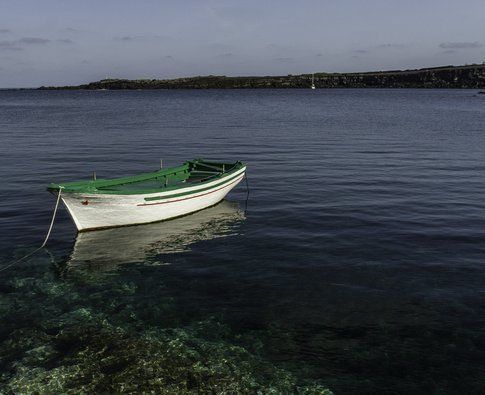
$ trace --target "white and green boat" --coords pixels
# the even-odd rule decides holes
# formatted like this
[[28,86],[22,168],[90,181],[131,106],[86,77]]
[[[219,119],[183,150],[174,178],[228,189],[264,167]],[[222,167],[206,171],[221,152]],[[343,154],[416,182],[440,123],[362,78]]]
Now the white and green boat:
[[135,176],[112,179],[94,179],[89,181],[71,182],[58,184],[54,183],[48,187],[49,192],[61,193],[61,198],[78,230],[83,231],[161,221],[189,214],[214,205],[222,200],[245,176],[246,166],[241,162],[226,163],[209,161],[199,159],[188,161],[179,167],[166,168],[153,172],[140,174]]

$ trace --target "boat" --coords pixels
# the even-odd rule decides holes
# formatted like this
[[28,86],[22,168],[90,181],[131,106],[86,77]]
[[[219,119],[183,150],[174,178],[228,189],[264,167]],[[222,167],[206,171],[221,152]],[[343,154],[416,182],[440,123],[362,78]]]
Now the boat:
[[209,161],[198,159],[184,162],[180,167],[162,168],[156,171],[127,177],[108,179],[96,179],[95,173],[92,180],[49,184],[48,191],[59,196],[66,207],[76,227],[79,232],[130,225],[135,225],[162,221],[186,215],[214,205],[221,201],[245,176],[246,165],[239,161],[231,163]]
[[311,89],[314,90],[316,89],[314,82],[314,74],[312,74],[312,80]]

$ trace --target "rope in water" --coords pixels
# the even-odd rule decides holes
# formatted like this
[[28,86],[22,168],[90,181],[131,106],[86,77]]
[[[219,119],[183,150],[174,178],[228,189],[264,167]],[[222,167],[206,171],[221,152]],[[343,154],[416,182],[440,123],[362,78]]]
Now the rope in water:
[[244,177],[246,182],[246,186],[247,192],[245,203],[245,208],[244,212],[246,215],[247,211],[249,196],[249,188],[248,181],[247,172],[245,172],[245,176]]
[[245,173],[245,177],[247,192],[247,199],[249,196],[249,189],[248,180],[247,173]]
[[30,253],[4,266],[0,268],[0,272],[5,270],[10,267],[20,262],[33,255],[40,250],[46,245],[52,230],[56,215],[60,200],[61,196],[62,189],[62,185],[59,189],[59,190],[56,203],[53,214],[47,234],[41,246],[36,249]]

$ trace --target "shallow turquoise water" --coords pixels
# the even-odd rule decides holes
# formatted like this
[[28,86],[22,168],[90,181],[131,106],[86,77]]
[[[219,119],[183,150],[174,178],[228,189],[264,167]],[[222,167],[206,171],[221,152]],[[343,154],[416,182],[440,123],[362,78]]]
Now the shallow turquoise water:
[[238,186],[223,204],[198,214],[162,224],[77,235],[65,211],[61,210],[46,252],[0,273],[0,340],[1,387],[14,392],[33,390],[60,392],[69,390],[134,392],[143,390],[239,392],[273,388],[275,392],[322,392],[325,387],[339,393],[483,393],[485,389],[485,304],[484,300],[485,266],[485,99],[468,90],[267,90],[263,91],[12,92],[0,91],[0,258],[4,264],[34,249],[43,240],[55,200],[44,189],[51,182],[88,178],[94,169],[99,178],[155,170],[161,157],[168,167],[196,157],[247,161],[250,193],[248,202],[244,185]]

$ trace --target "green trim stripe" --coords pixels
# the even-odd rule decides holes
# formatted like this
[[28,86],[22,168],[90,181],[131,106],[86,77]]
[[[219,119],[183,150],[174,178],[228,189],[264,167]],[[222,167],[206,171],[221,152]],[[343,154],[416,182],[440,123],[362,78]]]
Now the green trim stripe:
[[216,188],[233,180],[236,178],[240,177],[244,172],[244,171],[240,173],[231,177],[227,177],[221,182],[217,184],[208,187],[202,188],[192,191],[183,192],[176,194],[161,196],[149,197],[143,199],[146,201],[150,201],[166,199],[174,198],[195,194],[202,192],[204,192],[211,189]]

